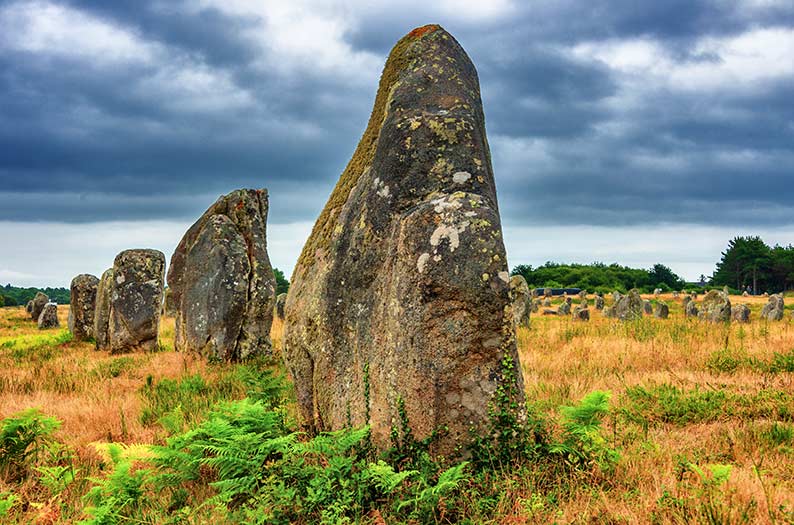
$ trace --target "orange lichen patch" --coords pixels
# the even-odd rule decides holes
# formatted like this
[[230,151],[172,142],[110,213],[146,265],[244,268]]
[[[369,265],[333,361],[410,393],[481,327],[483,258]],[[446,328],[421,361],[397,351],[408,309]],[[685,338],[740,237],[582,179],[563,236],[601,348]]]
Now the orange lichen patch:
[[437,24],[429,24],[424,26],[418,27],[409,32],[407,36],[413,38],[418,38],[422,36],[431,32],[435,31],[441,27]]

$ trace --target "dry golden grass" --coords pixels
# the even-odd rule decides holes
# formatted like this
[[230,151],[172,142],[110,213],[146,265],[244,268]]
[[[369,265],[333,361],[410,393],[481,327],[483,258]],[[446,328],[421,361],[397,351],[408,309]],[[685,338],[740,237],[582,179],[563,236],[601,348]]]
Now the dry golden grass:
[[[683,317],[681,304],[669,295],[661,297],[671,306],[671,317],[664,321],[649,317],[632,324],[605,318],[591,307],[592,321],[584,324],[553,316],[533,316],[531,329],[519,329],[518,340],[528,400],[548,410],[577,401],[592,390],[609,390],[616,408],[626,404],[626,389],[638,385],[647,388],[668,384],[688,392],[695,388],[748,396],[776,390],[794,395],[794,374],[787,372],[772,374],[744,366],[727,373],[708,366],[718,352],[728,349],[768,363],[776,353],[794,351],[794,328],[789,311],[784,322],[769,323],[756,320],[766,298],[731,297],[732,302],[749,304],[756,319],[749,324],[714,325]],[[768,507],[794,503],[794,451],[791,446],[777,448],[760,443],[759,433],[773,422],[770,418],[749,419],[726,416],[715,421],[687,424],[659,423],[646,429],[617,417],[609,423],[613,445],[621,450],[622,458],[608,488],[580,491],[556,509],[559,522],[670,523],[676,522],[659,505],[665,492],[684,498],[696,496],[702,485],[691,470],[683,472],[680,463],[688,461],[703,467],[709,464],[733,464],[732,476],[723,491],[728,505],[737,509],[753,500],[758,504],[752,523],[772,523]],[[794,407],[789,396],[784,407],[790,419],[794,414]],[[542,513],[535,522],[541,523],[550,516]],[[664,517],[652,521],[653,511]]]
[[[669,501],[690,502],[704,500],[704,485],[687,463],[705,469],[717,463],[733,466],[729,482],[720,489],[720,504],[731,513],[753,502],[752,523],[782,523],[779,505],[794,506],[794,444],[777,445],[763,438],[775,420],[794,420],[794,372],[771,372],[751,363],[770,363],[777,353],[794,352],[794,323],[789,310],[783,322],[769,323],[758,320],[758,312],[767,299],[732,297],[733,302],[750,304],[754,320],[751,324],[722,326],[684,319],[681,304],[669,295],[661,297],[671,306],[670,320],[648,318],[628,324],[605,318],[591,307],[591,322],[577,323],[566,317],[533,315],[531,329],[519,329],[517,336],[528,401],[538,410],[550,415],[595,390],[610,390],[614,412],[605,425],[605,437],[622,455],[613,474],[605,477],[563,481],[552,502],[548,493],[526,480],[515,479],[504,486],[505,497],[496,506],[495,514],[501,523],[683,523]],[[143,403],[141,389],[150,375],[154,381],[196,374],[211,378],[219,369],[198,358],[173,352],[173,319],[164,319],[161,326],[161,352],[115,356],[95,350],[92,343],[72,343],[65,328],[68,307],[58,309],[62,329],[39,331],[21,308],[0,308],[0,419],[32,406],[64,422],[56,437],[74,449],[84,469],[94,471],[100,459],[91,442],[156,443],[164,437],[158,425],[144,425],[140,419]],[[719,392],[728,394],[723,415],[702,420],[678,422],[649,417],[646,424],[623,416],[634,408],[628,392],[639,386],[651,391],[668,384],[685,392]],[[719,365],[720,352],[741,357],[741,363],[734,367]],[[272,334],[275,349],[281,348],[282,322],[274,319]],[[740,522],[729,515],[728,523]]]

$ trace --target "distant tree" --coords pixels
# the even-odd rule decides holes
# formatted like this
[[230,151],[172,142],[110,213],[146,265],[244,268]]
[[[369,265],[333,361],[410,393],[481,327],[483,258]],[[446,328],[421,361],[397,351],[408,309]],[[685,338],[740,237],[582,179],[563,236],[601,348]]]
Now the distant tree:
[[776,245],[771,252],[771,265],[770,267],[772,279],[775,284],[774,290],[788,290],[794,288],[794,246],[790,245],[786,247]]
[[657,263],[648,271],[651,282],[656,286],[663,284],[672,289],[682,289],[686,283],[668,267],[662,264]]
[[0,307],[6,306],[5,305],[5,300],[4,296],[0,295]]
[[529,265],[520,265],[515,267],[511,273],[523,275],[531,289],[544,287],[561,288],[577,288],[606,292],[614,290],[626,291],[632,288],[641,288],[647,292],[660,285],[679,288],[683,287],[683,280],[664,265],[658,264],[651,270],[629,268],[616,264],[607,265],[598,261],[589,265],[579,264],[563,264],[552,262],[548,262],[536,269]]
[[712,284],[719,286],[723,285],[736,286],[736,289],[744,289],[747,285],[752,284],[753,293],[758,294],[759,285],[765,288],[775,287],[771,279],[772,251],[759,236],[749,236],[747,237],[736,237],[729,242],[726,251],[722,252],[722,256],[711,279]]
[[282,293],[287,293],[289,286],[289,281],[285,277],[283,272],[277,268],[273,268],[273,272],[275,276],[276,282],[276,295],[280,295]]
[[1,299],[4,306],[17,306],[17,302],[13,299],[15,298],[5,295],[1,297],[0,298]]

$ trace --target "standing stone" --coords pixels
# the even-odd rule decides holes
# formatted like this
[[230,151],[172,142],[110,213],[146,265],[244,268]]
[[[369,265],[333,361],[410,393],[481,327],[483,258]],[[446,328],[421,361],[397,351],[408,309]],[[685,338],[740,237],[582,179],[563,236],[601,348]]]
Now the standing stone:
[[627,295],[621,297],[615,306],[615,316],[622,321],[628,321],[642,319],[644,307],[643,301],[637,289],[631,289]]
[[237,361],[259,354],[269,355],[272,351],[270,332],[274,311],[276,282],[267,252],[266,239],[266,224],[268,209],[268,195],[266,190],[241,189],[221,197],[197,220],[185,234],[172,256],[168,274],[168,282],[176,309],[175,334],[175,346],[178,351],[195,352],[208,357],[229,361]]
[[590,321],[590,313],[588,308],[584,306],[576,306],[573,311],[573,321]]
[[60,326],[58,315],[57,304],[49,301],[42,309],[37,321],[37,325],[39,329],[45,329],[56,328]]
[[779,321],[783,319],[784,311],[784,300],[782,294],[775,294],[770,296],[767,304],[762,309],[761,314],[761,318],[768,321]]
[[729,322],[731,318],[731,304],[727,294],[724,292],[716,290],[711,290],[705,296],[701,304],[701,310],[698,315],[701,318],[711,322]]
[[533,299],[538,298],[539,294],[537,288],[533,288],[531,291],[531,296]]
[[276,297],[275,308],[275,314],[278,319],[283,321],[285,317],[285,307],[287,295],[286,293],[281,293]]
[[530,323],[531,301],[532,301],[527,283],[523,276],[519,275],[513,275],[510,279],[510,289],[512,304],[514,321],[516,326],[529,327]]
[[587,300],[587,291],[585,290],[581,290],[578,294],[579,299],[585,301]]
[[653,293],[656,299],[657,297],[657,300],[662,293],[662,291],[660,288],[656,288]]
[[551,300],[547,297],[542,301],[542,306],[545,307],[550,307],[552,304]]
[[653,314],[653,307],[652,303],[648,300],[644,300],[643,303],[643,307],[645,314],[649,315]]
[[94,337],[94,319],[96,304],[96,297],[99,278],[89,274],[82,274],[75,277],[72,281],[70,287],[70,304],[68,320],[68,327],[75,341],[84,341]]
[[164,291],[164,295],[162,312],[163,316],[172,318],[176,317],[177,313],[177,307],[174,301],[174,295],[172,290],[170,287],[166,287]]
[[552,289],[550,288],[545,288],[544,291],[544,296],[548,298],[552,297]]
[[[471,441],[471,433],[485,429],[493,396],[501,386],[515,393],[515,402],[523,402],[523,381],[515,344],[508,271],[476,70],[458,42],[439,26],[426,26],[413,31],[397,43],[386,63],[367,130],[315,225],[295,268],[285,308],[284,356],[295,383],[302,422],[310,431],[339,429],[370,423],[373,445],[382,450],[389,447],[401,404],[416,439],[425,439],[442,427],[448,430],[432,444],[431,453],[450,455]],[[503,358],[512,364],[510,374],[504,377]]]
[[697,318],[699,314],[699,311],[696,303],[694,300],[690,300],[684,302],[685,316],[688,318],[692,317]]
[[595,308],[598,310],[603,310],[605,306],[605,302],[604,298],[600,296],[596,296],[595,301]]
[[558,313],[561,315],[569,315],[571,312],[571,303],[567,301],[563,301],[558,308]]
[[617,304],[620,301],[623,296],[618,291],[614,291],[612,294],[613,298],[613,304]]
[[48,296],[41,292],[37,292],[33,300],[32,301],[30,313],[33,320],[38,321],[39,318],[45,306],[50,302]]
[[146,249],[137,249],[122,251],[115,259],[113,271],[114,279],[111,296],[109,324],[110,353],[121,353],[139,350],[146,351],[154,351],[157,347],[163,288],[165,257],[160,251]]
[[741,323],[750,323],[750,310],[748,306],[744,304],[739,305],[733,305],[731,309],[731,314],[732,320]]
[[667,304],[662,301],[658,301],[654,310],[654,317],[660,319],[667,319],[669,315],[669,308]]
[[110,268],[103,273],[98,284],[95,304],[94,325],[94,337],[97,350],[110,350],[110,316],[114,278],[114,269]]
[[32,313],[33,305],[33,301],[31,300],[27,302],[26,307],[26,311],[29,315],[30,314]]
[[572,303],[572,297],[566,296],[565,295],[564,301],[566,304],[571,305]]

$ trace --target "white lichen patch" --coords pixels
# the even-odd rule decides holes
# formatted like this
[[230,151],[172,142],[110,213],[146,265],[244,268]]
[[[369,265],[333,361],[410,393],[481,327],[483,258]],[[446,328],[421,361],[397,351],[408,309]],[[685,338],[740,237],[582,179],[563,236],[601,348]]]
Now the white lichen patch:
[[458,184],[462,184],[469,180],[471,178],[471,174],[467,172],[463,171],[458,171],[452,175],[453,182],[457,183]]
[[419,273],[423,273],[425,269],[427,263],[430,257],[430,253],[422,253],[419,257],[417,261],[417,268],[419,272]]
[[379,179],[379,177],[376,177],[373,182],[373,183],[376,188],[376,194],[382,197],[386,198],[390,196],[390,191],[388,185],[384,182]]
[[506,283],[509,283],[510,279],[509,273],[506,271],[502,271],[498,273],[498,277]]
[[448,224],[440,224],[431,235],[430,242],[432,246],[437,247],[444,238],[449,239],[450,251],[453,252],[460,246],[459,234],[465,229],[465,225],[461,231],[459,231],[457,226]]

